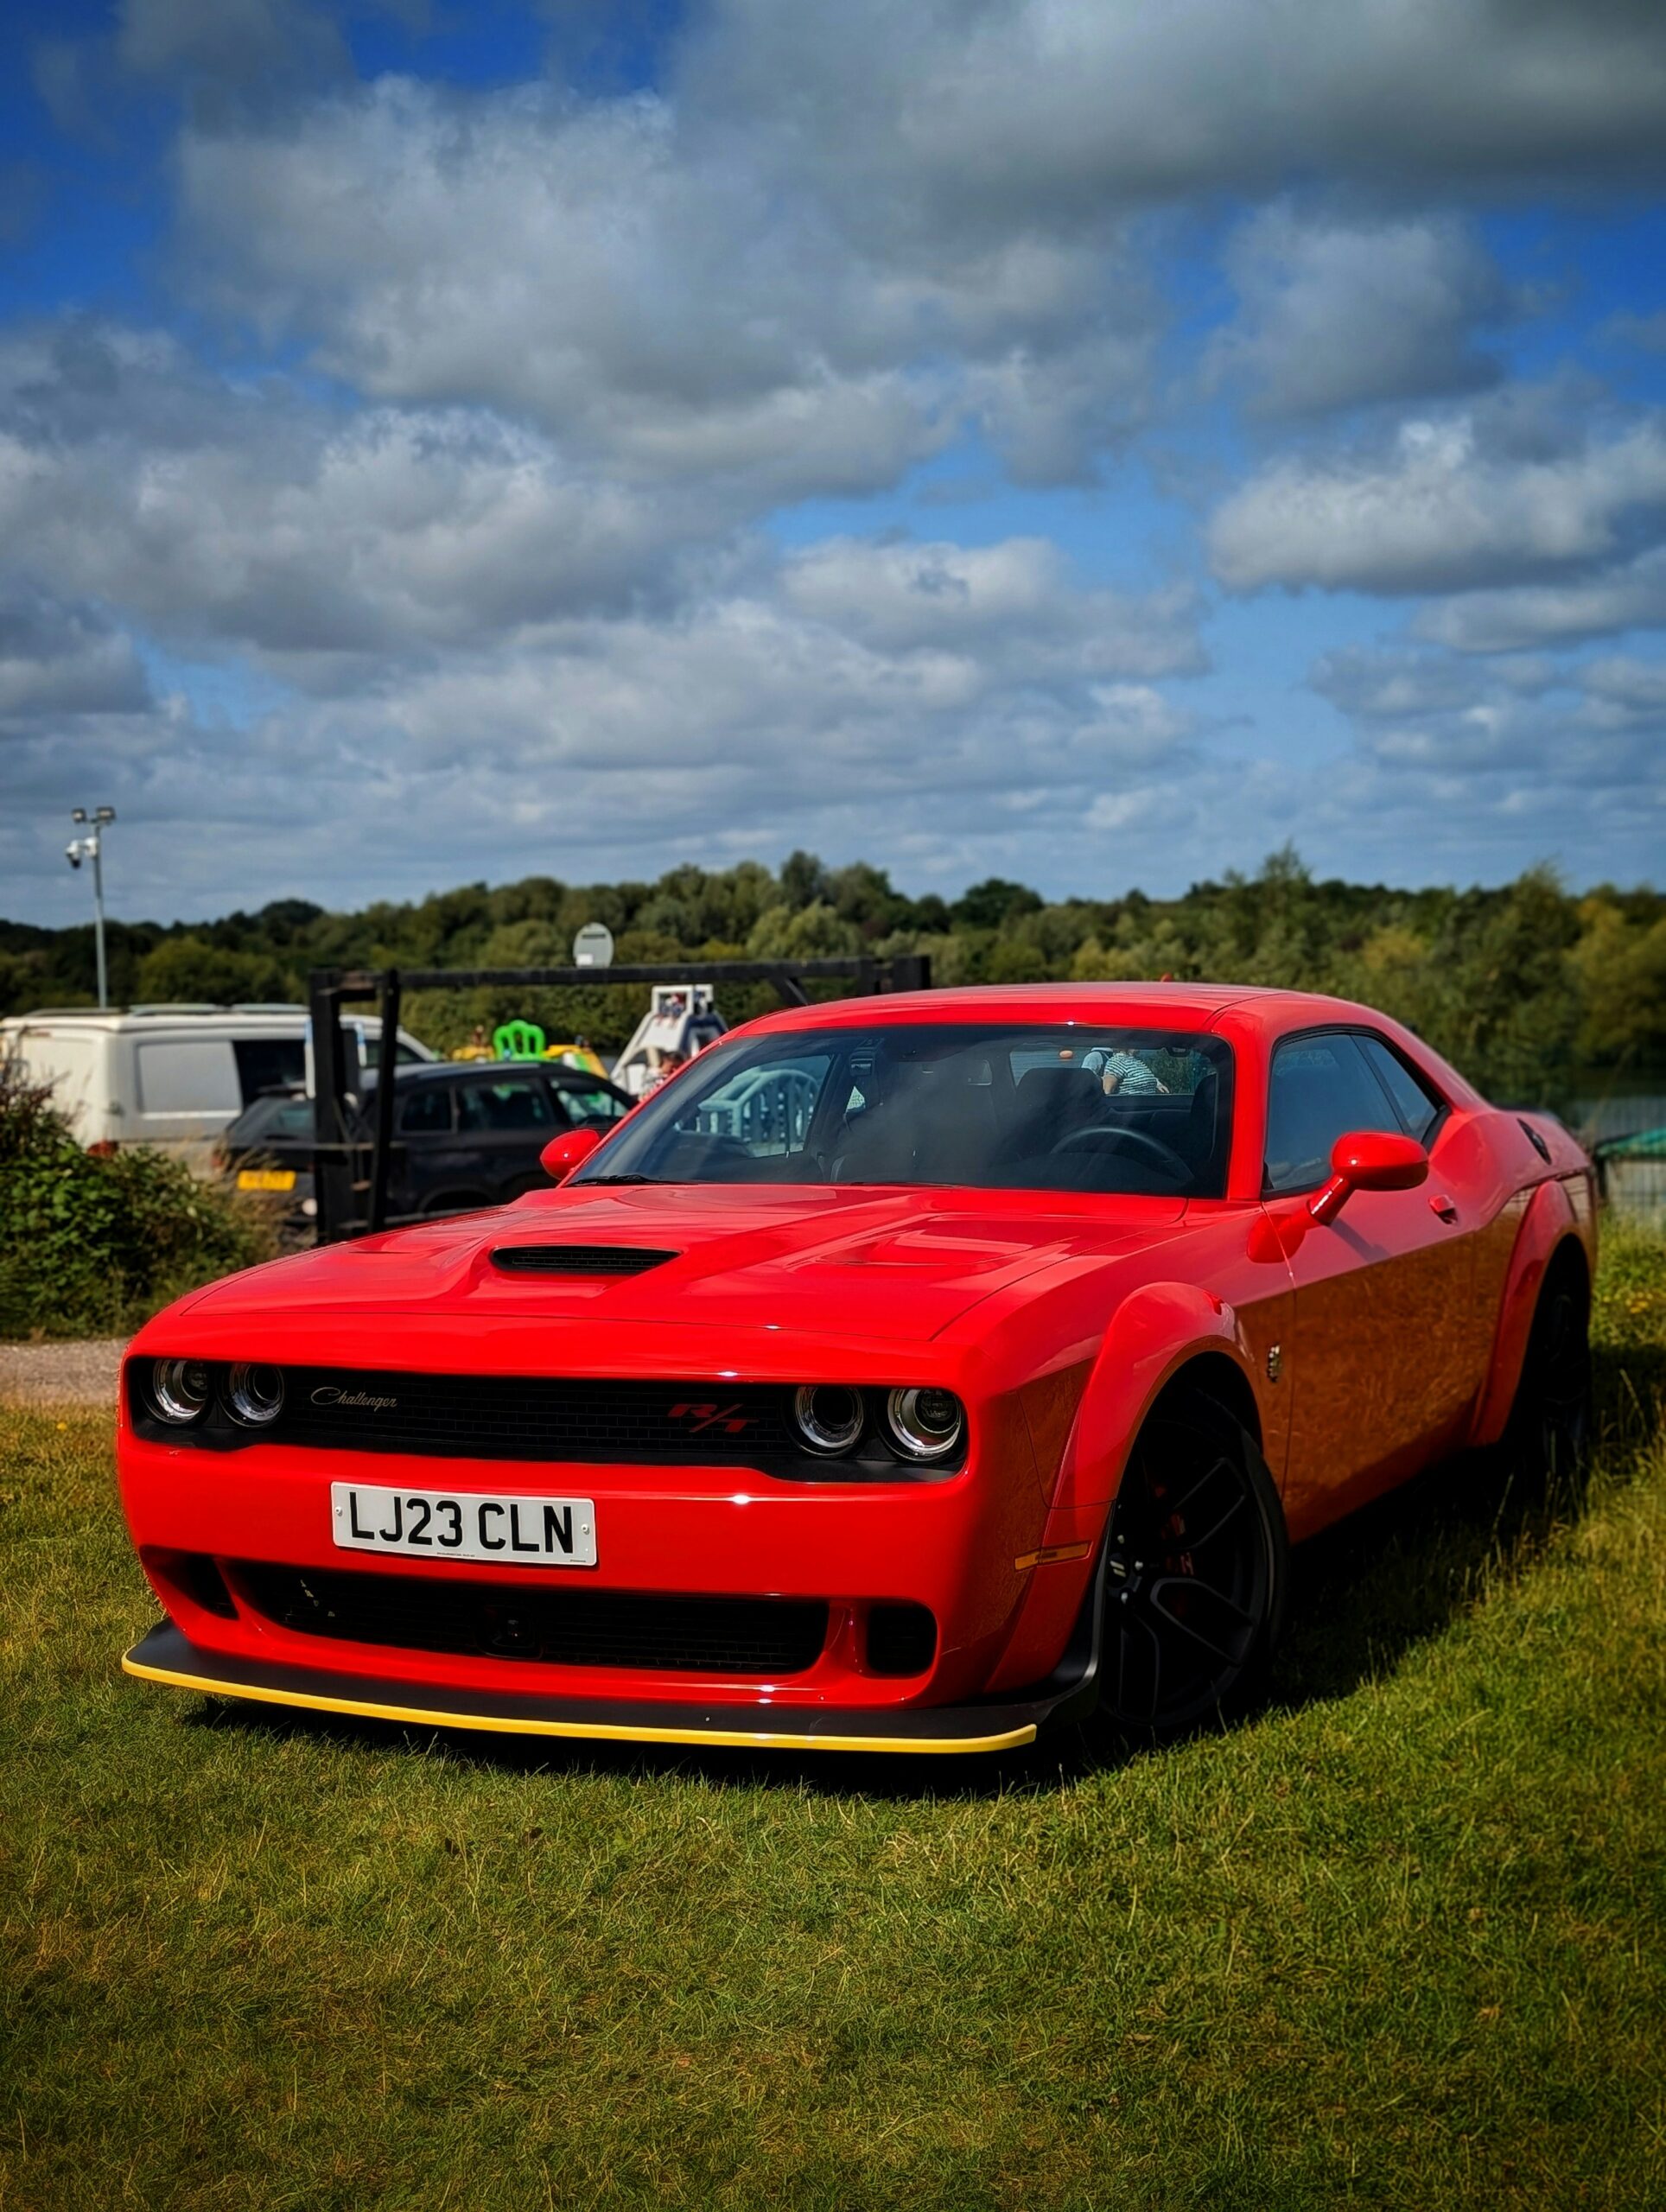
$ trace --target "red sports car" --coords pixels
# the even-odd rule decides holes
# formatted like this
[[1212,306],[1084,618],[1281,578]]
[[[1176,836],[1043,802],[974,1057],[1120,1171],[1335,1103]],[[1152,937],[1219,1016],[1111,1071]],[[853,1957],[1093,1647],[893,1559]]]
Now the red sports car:
[[1290,1547],[1456,1448],[1502,1441],[1537,1462],[1579,1454],[1588,1419],[1587,1303],[1596,1237],[1591,1165],[1555,1119],[1496,1109],[1402,1027],[1360,1006],[1278,991],[1168,984],[956,989],[782,1011],[728,1034],[606,1138],[575,1131],[545,1154],[561,1185],[501,1209],[282,1259],[181,1300],[140,1333],[124,1369],[119,1474],[134,1542],[168,1617],[124,1660],[135,1675],[217,1694],[436,1725],[569,1737],[943,1752],[1002,1750],[1067,1719],[1136,1739],[1173,1735],[1247,1702],[1264,1675],[1284,1611]]

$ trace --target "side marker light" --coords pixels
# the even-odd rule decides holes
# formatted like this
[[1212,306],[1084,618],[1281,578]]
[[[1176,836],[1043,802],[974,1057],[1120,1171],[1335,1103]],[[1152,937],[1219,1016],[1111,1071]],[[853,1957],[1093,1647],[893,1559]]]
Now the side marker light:
[[1088,1541],[1040,1548],[1019,1556],[1014,1561],[1015,1570],[1023,1571],[1044,1564],[1076,1560],[1086,1557],[1093,1548]]

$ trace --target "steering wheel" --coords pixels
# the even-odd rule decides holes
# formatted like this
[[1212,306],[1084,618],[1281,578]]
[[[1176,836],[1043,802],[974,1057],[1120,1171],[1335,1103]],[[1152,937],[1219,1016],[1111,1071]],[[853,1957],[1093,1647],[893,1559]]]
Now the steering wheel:
[[1067,1135],[1052,1147],[1052,1157],[1074,1151],[1094,1149],[1105,1143],[1119,1148],[1129,1146],[1142,1150],[1162,1172],[1182,1185],[1189,1185],[1192,1175],[1192,1166],[1166,1143],[1145,1132],[1131,1128],[1099,1125],[1087,1127]]

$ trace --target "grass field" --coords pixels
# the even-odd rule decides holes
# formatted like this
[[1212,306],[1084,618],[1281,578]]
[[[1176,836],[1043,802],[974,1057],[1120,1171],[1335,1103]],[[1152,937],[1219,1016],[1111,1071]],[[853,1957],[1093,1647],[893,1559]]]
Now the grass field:
[[0,1414],[0,2206],[369,2210],[594,2205],[920,2207],[1655,2207],[1666,2191],[1666,1249],[1615,1241],[1605,1267],[1598,1315],[1605,1447],[1587,1495],[1529,1514],[1453,1473],[1304,1561],[1299,1611],[1273,1711],[1233,1732],[1103,1771],[1038,1756],[1000,1769],[597,1757],[262,1717],[124,1681],[115,1657],[154,1616],[118,1525],[103,1424]]

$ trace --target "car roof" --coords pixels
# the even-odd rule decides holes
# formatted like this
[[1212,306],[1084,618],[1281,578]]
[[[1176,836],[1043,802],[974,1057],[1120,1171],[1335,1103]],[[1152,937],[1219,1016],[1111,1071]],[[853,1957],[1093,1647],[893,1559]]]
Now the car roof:
[[1259,986],[1202,982],[1060,982],[969,986],[841,1000],[814,1006],[781,1008],[747,1027],[770,1030],[941,1020],[1018,1021],[1079,1020],[1177,1028],[1207,1027],[1229,1009],[1246,1014],[1259,1027],[1283,1028],[1294,1019],[1334,1020],[1345,1014],[1356,1018],[1364,1011],[1338,1000]]
[[306,1009],[274,1008],[258,1012],[246,1007],[159,1006],[137,1008],[44,1008],[6,1017],[0,1027],[9,1033],[19,1033],[41,1025],[58,1028],[71,1027],[105,1033],[161,1034],[170,1030],[190,1034],[214,1029],[232,1035],[272,1037],[286,1041],[304,1035]]
[[1261,986],[1164,980],[967,986],[922,992],[868,996],[773,1011],[731,1035],[938,1021],[1090,1023],[1160,1029],[1217,1031],[1263,1052],[1290,1032],[1324,1027],[1369,1027],[1396,1041],[1435,1076],[1448,1096],[1472,1106],[1485,1103],[1461,1073],[1390,1016],[1364,1004],[1315,993]]
[[[480,1081],[496,1080],[509,1072],[539,1072],[556,1081],[563,1080],[590,1087],[601,1084],[614,1089],[609,1077],[561,1063],[539,1060],[503,1061],[442,1061],[397,1064],[395,1072],[396,1084],[400,1086],[442,1080]],[[376,1069],[366,1070],[364,1081],[372,1087],[377,1080]]]

